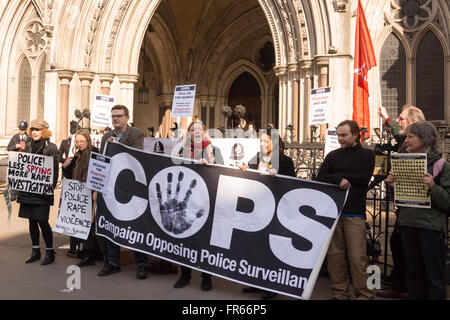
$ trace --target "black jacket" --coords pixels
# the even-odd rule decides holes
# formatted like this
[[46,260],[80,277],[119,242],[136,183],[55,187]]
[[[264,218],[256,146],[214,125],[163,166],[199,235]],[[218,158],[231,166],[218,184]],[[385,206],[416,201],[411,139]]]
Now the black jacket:
[[328,154],[319,170],[317,180],[334,184],[339,184],[343,178],[347,179],[351,185],[347,199],[344,207],[341,213],[350,214],[361,214],[365,215],[366,209],[366,196],[368,189],[368,184],[373,174],[375,162],[375,155],[373,151],[362,147],[359,142],[356,146],[348,148],[341,148],[333,151]]
[[[75,154],[71,162],[66,168],[62,167],[62,174],[64,178],[69,179],[73,179],[73,174],[76,166],[76,162],[78,159],[78,158]],[[92,152],[97,153],[99,153],[99,151],[96,147],[92,147]],[[84,182],[86,181],[81,181]]]
[[69,138],[62,141],[59,150],[59,161],[62,163],[64,163],[67,158],[69,153],[70,153],[71,139],[73,138]]
[[[296,177],[296,174],[294,164],[292,159],[284,154],[282,154],[282,156],[279,161],[279,168],[273,167],[277,170],[277,174]],[[249,168],[252,169],[258,170],[260,159],[259,155],[261,154],[259,153],[249,161]]]
[[[19,133],[15,135],[11,138],[11,139],[7,147],[7,150],[10,151],[20,151],[17,147],[16,149],[16,144],[20,144],[20,141],[23,141],[20,139],[20,135]],[[26,141],[28,139],[28,135],[25,133],[23,136],[25,137],[24,141]]]
[[[28,204],[49,205],[49,206],[54,204],[54,195],[48,195],[31,193],[20,191],[17,200],[18,203]],[[59,168],[58,150],[57,146],[53,143],[46,139],[44,147],[37,151],[35,154],[39,154],[47,156],[52,156],[54,161],[53,168],[54,168],[53,179],[53,188],[55,188],[58,180]],[[29,138],[26,143],[24,152],[31,153],[33,140],[32,138]]]

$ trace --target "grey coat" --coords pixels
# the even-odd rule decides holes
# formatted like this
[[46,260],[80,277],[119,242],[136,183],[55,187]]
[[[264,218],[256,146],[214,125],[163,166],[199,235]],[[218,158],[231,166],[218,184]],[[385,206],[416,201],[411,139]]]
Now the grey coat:
[[[138,149],[143,149],[144,143],[144,132],[137,128],[129,126],[127,126],[127,127],[121,138],[119,142],[122,144]],[[109,132],[105,134],[104,134],[101,141],[101,145],[100,152],[104,153],[105,146],[108,139],[115,136],[114,130]]]

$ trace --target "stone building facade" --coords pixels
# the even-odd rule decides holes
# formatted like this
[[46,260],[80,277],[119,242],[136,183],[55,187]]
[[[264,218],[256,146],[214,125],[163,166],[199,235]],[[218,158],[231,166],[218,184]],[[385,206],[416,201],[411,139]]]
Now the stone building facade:
[[[261,127],[273,122],[285,136],[288,125],[294,126],[294,140],[303,141],[309,133],[308,120],[309,91],[313,88],[331,85],[333,93],[329,127],[352,117],[352,87],[354,40],[357,0],[62,0],[0,0],[0,54],[0,146],[5,146],[21,121],[43,116],[49,123],[57,143],[66,137],[75,109],[91,108],[95,94],[102,93],[114,96],[117,102],[129,107],[134,125],[145,131],[152,126],[163,137],[169,134],[173,121],[184,127],[190,119],[174,119],[169,116],[175,85],[197,84],[197,95],[194,114],[203,120],[209,129],[224,126],[223,106],[241,104],[247,107],[247,118]],[[361,0],[364,7],[379,66],[369,73],[371,116],[372,129],[379,125],[376,107],[381,99],[394,117],[405,103],[416,104],[423,109],[428,119],[450,121],[450,5],[448,0]]]

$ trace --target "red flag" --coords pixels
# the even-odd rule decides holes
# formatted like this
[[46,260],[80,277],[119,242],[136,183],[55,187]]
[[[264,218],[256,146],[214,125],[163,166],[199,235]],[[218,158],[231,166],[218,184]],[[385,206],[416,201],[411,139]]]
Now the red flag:
[[358,123],[360,127],[366,127],[368,131],[366,134],[366,138],[370,138],[370,117],[368,97],[369,97],[369,93],[367,77],[367,73],[371,68],[376,66],[376,60],[369,30],[367,24],[363,8],[360,0],[358,0],[357,18],[355,36],[354,72],[353,87],[353,120]]

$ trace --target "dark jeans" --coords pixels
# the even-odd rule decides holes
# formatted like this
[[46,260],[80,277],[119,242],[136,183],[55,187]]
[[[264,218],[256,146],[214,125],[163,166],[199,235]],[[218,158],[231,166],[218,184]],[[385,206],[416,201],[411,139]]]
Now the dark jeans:
[[392,284],[392,289],[393,289],[399,292],[407,292],[406,281],[406,261],[401,239],[401,229],[397,222],[396,223],[392,235],[390,239],[390,245],[392,254],[393,264],[393,268],[391,272]]
[[[120,266],[120,247],[110,241],[107,241],[107,251],[109,263],[117,267]],[[147,255],[143,253],[136,251],[134,251],[135,258],[135,262],[137,266],[147,263],[148,259]]]
[[[184,266],[181,266],[181,276],[190,278],[192,273],[192,269]],[[211,278],[211,274],[205,273],[201,273],[201,277],[204,278],[209,279]]]
[[401,227],[401,237],[406,259],[406,267],[407,269],[406,278],[408,293],[408,298],[412,300],[445,300],[447,295],[447,290],[445,280],[445,256],[446,252],[445,237],[444,233],[438,231],[406,227]]

